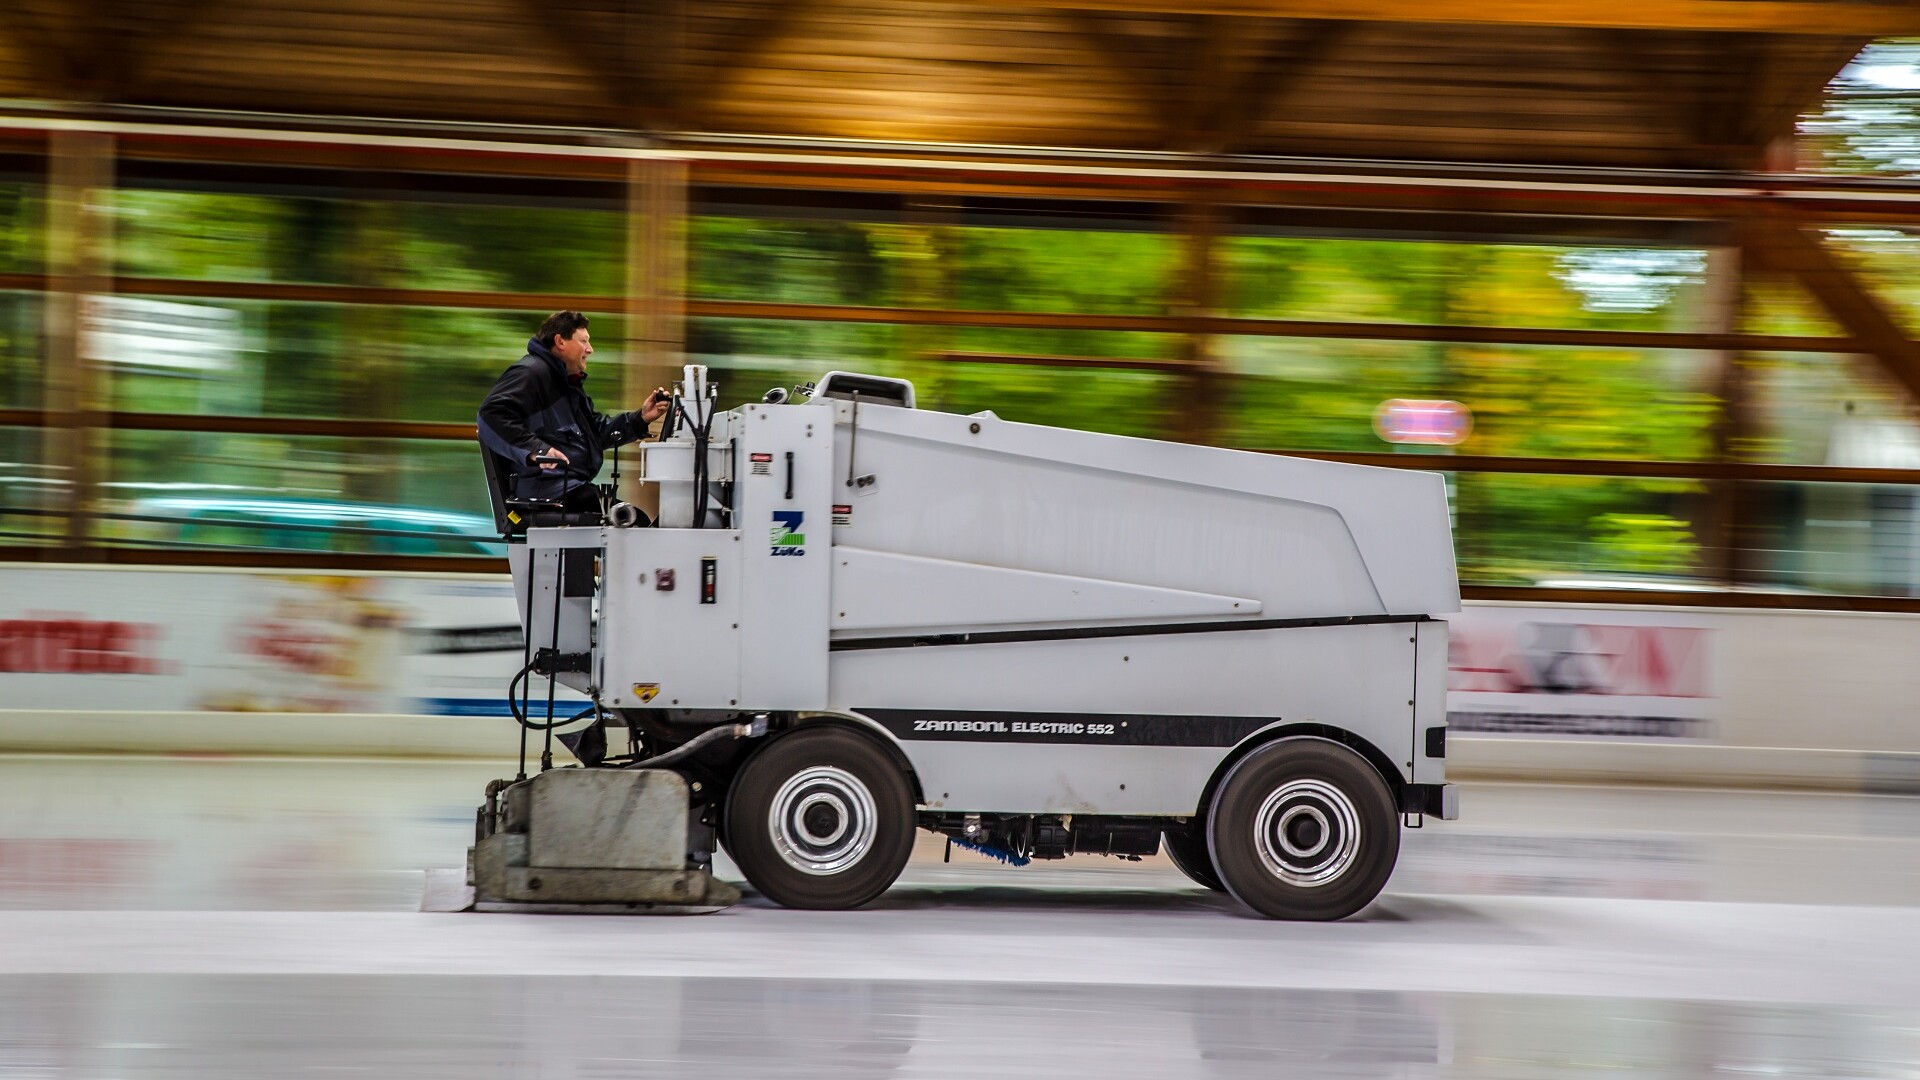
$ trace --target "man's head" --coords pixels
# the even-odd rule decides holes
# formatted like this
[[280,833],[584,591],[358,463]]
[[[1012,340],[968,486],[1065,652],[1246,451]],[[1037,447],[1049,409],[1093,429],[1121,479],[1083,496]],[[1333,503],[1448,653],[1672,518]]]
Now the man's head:
[[589,321],[586,315],[577,311],[560,311],[551,315],[544,321],[536,334],[536,338],[561,360],[570,375],[580,375],[585,372],[587,359],[593,351],[588,330]]

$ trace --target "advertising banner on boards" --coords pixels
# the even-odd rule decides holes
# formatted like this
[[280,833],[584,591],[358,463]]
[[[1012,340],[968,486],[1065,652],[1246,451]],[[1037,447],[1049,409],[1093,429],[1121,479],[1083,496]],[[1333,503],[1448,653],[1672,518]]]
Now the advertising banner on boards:
[[[522,663],[523,644],[511,584],[507,578],[58,569],[0,570],[0,702],[12,709],[506,715],[506,683]],[[545,682],[536,679],[534,690],[544,707]],[[576,702],[580,696],[562,688],[558,697]]]
[[1609,737],[1705,740],[1718,738],[1720,691],[1716,681],[1723,664],[1715,615],[1685,610],[1550,607],[1477,605],[1450,617],[1449,726],[1455,732],[1498,735]]
[[[522,663],[523,645],[510,581],[504,577],[284,574],[209,571],[0,568],[0,707],[54,710],[225,711],[505,716],[506,683]],[[1449,723],[1459,733],[1708,740],[1719,738],[1719,634],[1713,614],[1686,610],[1477,605],[1450,617]],[[536,679],[533,693],[544,707],[545,683]],[[563,688],[559,700],[582,700]]]

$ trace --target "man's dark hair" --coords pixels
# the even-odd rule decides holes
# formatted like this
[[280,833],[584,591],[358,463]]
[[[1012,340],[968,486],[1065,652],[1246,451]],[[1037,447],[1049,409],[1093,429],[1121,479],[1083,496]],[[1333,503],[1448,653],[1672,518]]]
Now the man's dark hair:
[[583,313],[578,311],[564,310],[549,315],[541,325],[535,336],[543,345],[552,348],[557,339],[569,339],[579,330],[589,325],[589,318]]

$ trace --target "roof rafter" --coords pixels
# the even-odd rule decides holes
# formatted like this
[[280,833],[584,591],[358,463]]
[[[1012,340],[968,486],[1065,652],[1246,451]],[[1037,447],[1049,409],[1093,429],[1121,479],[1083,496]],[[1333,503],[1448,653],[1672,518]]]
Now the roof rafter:
[[[1308,21],[1208,17],[1189,19],[1184,36],[1170,43],[1148,39],[1119,29],[1114,21],[1084,10],[1071,14],[1070,22],[1114,78],[1130,88],[1143,114],[1160,127],[1163,144],[1184,151],[1214,153],[1230,151],[1246,139],[1252,126],[1299,86],[1311,69],[1357,27],[1355,23],[1322,20]],[[1156,48],[1172,53],[1167,69],[1188,73],[1185,78],[1170,78],[1141,59]]]
[[81,99],[114,102],[136,100],[148,85],[154,51],[168,40],[191,34],[226,4],[226,0],[76,0],[53,19],[37,19],[25,11],[0,20],[0,32],[9,33],[39,78]]
[[1237,78],[1230,80],[1223,95],[1211,104],[1203,129],[1213,133],[1220,150],[1230,151],[1246,141],[1257,122],[1280,108],[1287,98],[1296,93],[1311,72],[1357,29],[1356,23],[1325,20],[1278,23],[1264,51]]
[[743,79],[789,37],[799,21],[814,5],[814,0],[773,0],[771,10],[753,24],[744,38],[728,55],[724,66],[707,75],[696,98],[691,98],[682,110],[682,122],[690,129],[698,129],[714,115],[714,110]]
[[677,31],[683,4],[674,0],[521,0],[520,7],[551,51],[566,58],[601,89],[602,102],[620,116],[622,122],[653,130],[672,127],[677,98],[672,89],[683,80],[674,78],[680,50]]
[[1719,164],[1725,150],[1710,133],[1712,126],[1709,95],[1712,80],[1699,73],[1676,72],[1659,63],[1649,47],[1648,33],[1604,28],[1587,30],[1586,37],[1604,58],[1610,60],[1620,71],[1632,77],[1632,98],[1647,124],[1649,134],[1664,137],[1677,165]]
[[1112,25],[1111,21],[1090,11],[1073,11],[1066,20],[1089,47],[1090,52],[1119,84],[1127,89],[1143,118],[1154,124],[1166,138],[1171,138],[1181,127],[1185,119],[1179,106],[1177,89],[1161,77],[1152,66],[1141,62],[1141,47],[1132,36]]
[[1870,42],[1871,38],[1857,37],[1840,39],[1794,40],[1777,44],[1768,61],[1753,72],[1746,93],[1742,96],[1739,135],[1749,144],[1762,147],[1780,137],[1793,134],[1798,119],[1840,71]]
[[1753,224],[1745,231],[1744,246],[1757,268],[1793,276],[1862,348],[1877,358],[1888,374],[1905,388],[1914,401],[1920,402],[1920,346],[1897,321],[1887,305],[1871,293],[1854,272],[1833,253],[1811,227],[1782,221],[1768,221]]

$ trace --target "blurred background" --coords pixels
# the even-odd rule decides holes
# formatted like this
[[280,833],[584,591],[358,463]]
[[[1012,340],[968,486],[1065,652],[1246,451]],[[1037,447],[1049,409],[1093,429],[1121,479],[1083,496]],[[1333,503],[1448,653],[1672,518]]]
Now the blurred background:
[[[694,1064],[803,1075],[1915,1075],[1920,995],[1899,942],[1920,941],[1920,8],[1906,0],[12,0],[0,11],[0,1076],[255,1075],[324,1059],[399,1075],[630,1075],[535,1033],[585,1009],[714,1023],[746,1014],[777,1032],[759,1044],[681,1043],[671,1054],[615,1038],[599,1049],[644,1072]],[[476,405],[549,311],[578,307],[592,318],[590,390],[603,412],[634,407],[685,363],[709,365],[724,407],[838,368],[910,377],[924,408],[1438,473],[1447,477],[1466,610],[1453,620],[1451,775],[1468,784],[1463,821],[1408,833],[1400,874],[1352,936],[1239,924],[1158,861],[1017,871],[921,852],[872,941],[905,942],[920,966],[839,977],[783,966],[786,941],[739,946],[724,978],[629,960],[599,991],[558,974],[522,997],[492,998],[448,974],[492,947],[478,939],[393,974],[360,935],[373,923],[323,924],[293,915],[410,909],[423,865],[457,865],[482,784],[511,762],[502,694],[522,646],[473,439]],[[942,970],[949,927],[1179,954],[1075,985],[1065,967]],[[129,912],[282,912],[281,941],[342,927],[357,983],[313,983],[217,923],[134,921]],[[144,937],[107,947],[80,916],[112,908]],[[1465,954],[1498,956],[1488,982],[1436,975]],[[463,1034],[462,1054],[430,1060],[420,1029]],[[195,944],[200,959],[141,959],[141,940]],[[1779,953],[1816,929],[1841,928],[1830,952]],[[743,912],[784,934],[820,930],[770,909]],[[1013,1032],[997,1049],[968,1042],[982,1028]]]
[[[187,565],[294,560],[305,567],[491,570],[493,556],[470,440],[473,408],[545,312],[573,305],[595,316],[595,399],[619,407],[690,359],[713,366],[731,403],[838,366],[912,376],[932,407],[1136,435],[1448,471],[1453,486],[1462,579],[1472,587],[1728,589],[1907,598],[1920,589],[1920,439],[1911,404],[1920,358],[1904,329],[1920,302],[1909,173],[1920,164],[1920,42],[1842,32],[1900,27],[1900,5],[1845,4],[1827,31],[1749,16],[1724,0],[1650,27],[1569,4],[1566,24],[1160,14],[1138,1],[1028,12],[989,6],[610,3],[399,4],[358,20],[348,0],[297,6],[190,0],[119,6],[20,0],[0,41],[0,526],[7,558]],[[1459,411],[1382,425],[1394,400],[1458,402]]]

